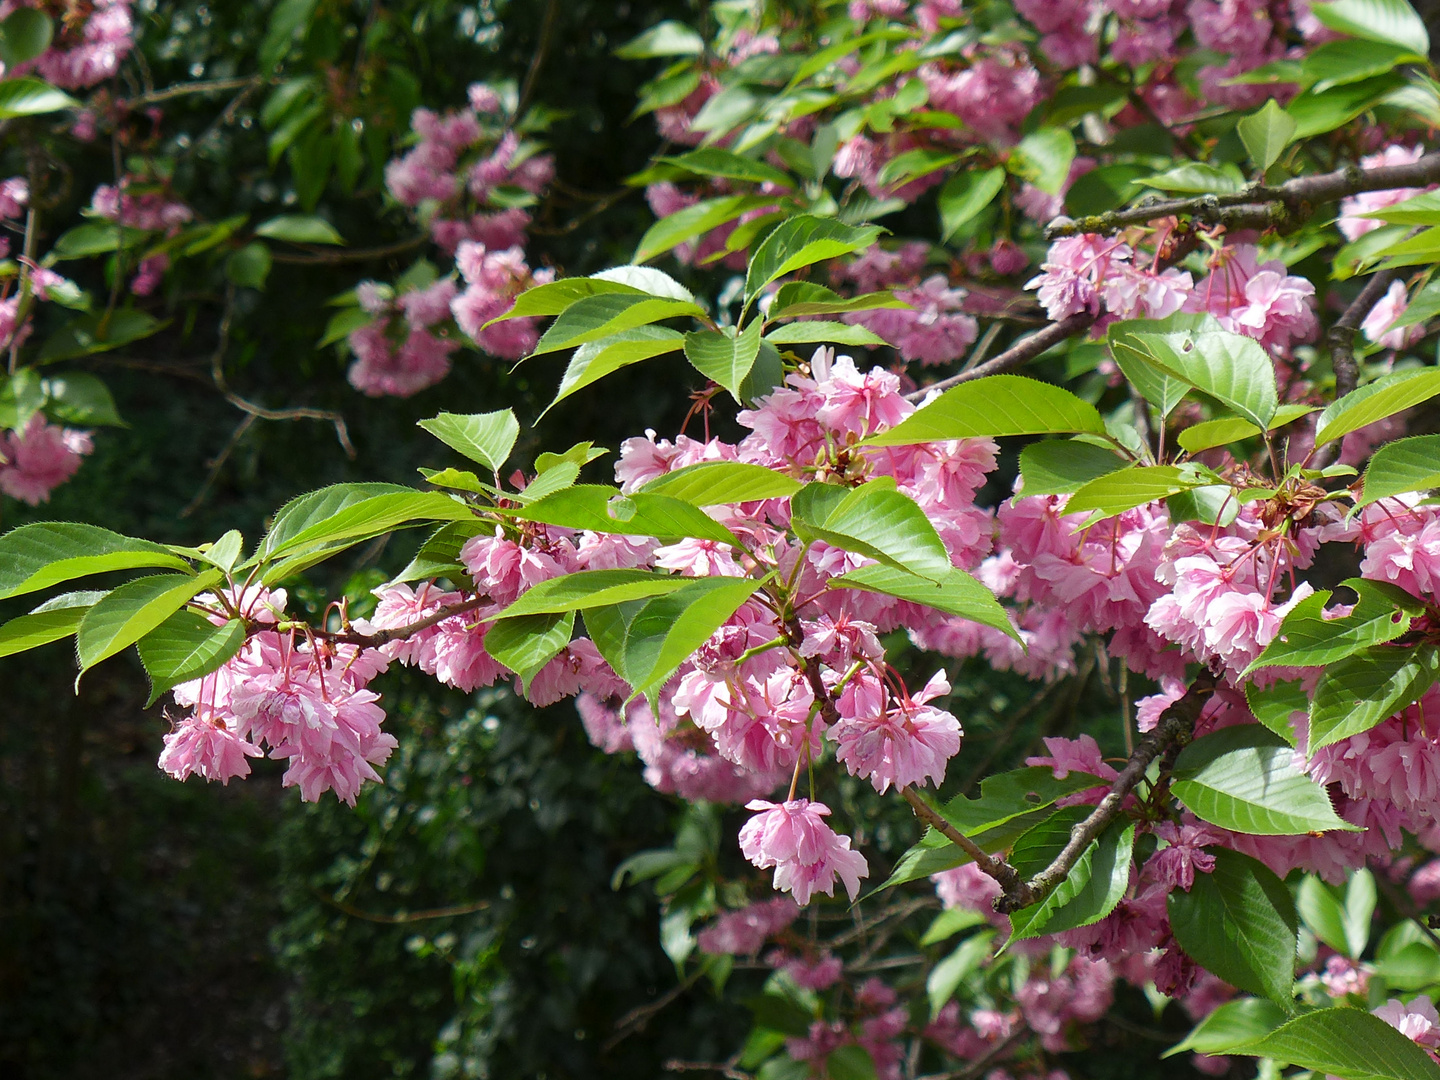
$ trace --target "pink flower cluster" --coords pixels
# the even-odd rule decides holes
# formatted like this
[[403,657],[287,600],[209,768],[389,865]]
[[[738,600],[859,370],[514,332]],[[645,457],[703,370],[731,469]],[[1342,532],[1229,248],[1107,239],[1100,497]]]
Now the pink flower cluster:
[[[113,76],[118,72],[120,64],[133,48],[134,29],[131,8],[133,0],[95,0],[91,4],[64,9],[78,17],[57,19],[51,46],[36,59],[3,74],[9,76],[32,70],[47,81],[65,89],[86,89]],[[0,6],[0,19],[21,7],[55,11],[53,6],[31,0],[5,0]]]
[[48,501],[52,491],[75,475],[83,457],[94,450],[90,432],[55,426],[36,413],[21,430],[0,433],[0,492],[33,506]]
[[489,326],[485,324],[510,310],[517,295],[527,289],[554,280],[553,269],[531,271],[519,246],[495,251],[478,242],[466,240],[461,242],[456,255],[457,266],[467,288],[451,300],[451,310],[459,328],[472,339],[481,350],[504,359],[517,360],[533,350],[538,340],[538,320],[532,317],[511,319]]
[[92,197],[90,212],[95,216],[124,225],[129,228],[173,234],[193,219],[193,211],[182,202],[171,199],[161,190],[136,177],[126,177],[119,186],[103,185],[97,187]]
[[975,317],[964,312],[965,290],[951,287],[946,276],[937,273],[922,277],[929,255],[928,245],[911,242],[892,252],[875,246],[850,263],[837,266],[833,275],[836,280],[853,282],[862,293],[891,288],[907,308],[887,308],[844,314],[843,321],[866,327],[895,346],[902,359],[928,365],[946,364],[961,358],[979,334]]
[[450,278],[442,278],[427,287],[400,294],[392,300],[375,282],[364,282],[356,289],[360,307],[375,319],[349,333],[347,341],[356,358],[346,376],[353,387],[370,396],[408,397],[442,380],[450,372],[450,356],[461,344],[441,324],[450,321],[450,305],[458,290]]
[[[214,673],[174,688],[175,702],[190,710],[165,738],[159,766],[178,780],[193,775],[223,782],[249,774],[248,758],[263,756],[268,745],[270,757],[289,761],[283,780],[285,786],[299,786],[304,800],[315,801],[327,789],[352,806],[363,782],[381,780],[373,766],[383,764],[398,742],[380,728],[385,716],[366,684],[389,664],[388,658],[375,650],[307,641],[292,632],[276,629],[252,634],[239,654]],[[273,624],[282,615],[287,595],[252,587],[241,594],[225,596],[226,607],[259,622]],[[207,598],[219,611],[220,597]]]

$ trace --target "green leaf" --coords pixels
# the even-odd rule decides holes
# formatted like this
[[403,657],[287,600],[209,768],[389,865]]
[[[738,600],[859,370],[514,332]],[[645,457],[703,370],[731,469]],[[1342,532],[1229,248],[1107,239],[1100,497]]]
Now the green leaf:
[[741,387],[754,364],[760,349],[762,323],[755,319],[742,331],[737,332],[734,327],[726,327],[722,330],[703,330],[686,333],[684,340],[685,356],[701,374],[728,390],[738,402],[741,398]]
[[1235,1047],[1236,1052],[1273,1059],[1324,1074],[1337,1075],[1349,1080],[1440,1080],[1440,1069],[1422,1048],[1380,1018],[1357,1008],[1339,1007],[1304,1013],[1258,1040]]
[[124,536],[96,526],[76,523],[47,523],[25,525],[0,536],[0,599],[32,592],[82,577],[111,571],[144,568],[165,568],[189,570],[188,564],[161,545]]
[[332,225],[322,218],[311,215],[282,215],[267,220],[256,227],[255,232],[257,236],[300,244],[311,244],[344,245],[345,241]]
[[1295,97],[1285,109],[1295,121],[1297,126],[1294,139],[1303,140],[1334,130],[1346,124],[1381,102],[1388,94],[1404,84],[1403,78],[1395,72],[1360,81],[1335,86],[1318,93],[1312,90],[1305,91]]
[[1309,753],[1370,729],[1418,700],[1440,675],[1440,652],[1435,646],[1423,644],[1415,647],[1380,645],[1365,649],[1327,666],[1314,692],[1309,715]]
[[1423,491],[1440,486],[1440,435],[1422,435],[1402,439],[1382,445],[1374,452],[1365,471],[1362,494],[1356,503],[1357,508],[1367,506],[1383,498],[1411,492]]
[[552,614],[601,606],[610,606],[672,592],[684,587],[693,579],[638,570],[584,570],[547,580],[529,589],[495,617],[501,620],[544,614]]
[[244,539],[240,531],[231,529],[201,552],[200,558],[219,569],[227,572],[233,569],[243,552]]
[[625,535],[651,536],[665,541],[689,537],[712,540],[723,544],[739,546],[739,541],[729,530],[693,505],[668,496],[639,492],[624,496],[615,488],[599,485],[575,485],[524,507],[503,510],[508,516],[573,529]]
[[615,371],[635,363],[681,349],[686,336],[669,328],[651,325],[632,328],[582,345],[574,352],[563,376],[555,398],[547,408],[546,413],[561,401]]
[[567,278],[536,286],[519,295],[513,307],[505,313],[487,322],[486,326],[515,318],[559,315],[579,300],[606,293],[614,293],[638,296],[646,295],[650,290],[638,288],[626,283],[593,277]]
[[747,304],[767,285],[785,275],[824,260],[867,249],[872,246],[883,230],[877,226],[849,226],[835,219],[801,214],[782,223],[769,233],[752,254],[746,277],[745,296]]
[[631,265],[622,265],[593,273],[588,280],[600,284],[627,287],[655,297],[684,301],[694,301],[694,295],[671,276],[654,267]]
[[45,410],[53,419],[61,422],[87,426],[125,426],[117,411],[113,398],[104,382],[95,375],[84,372],[73,372],[60,376],[51,376],[41,383],[47,399]]
[[1107,518],[1201,485],[1208,481],[1186,466],[1131,466],[1099,477],[1078,488],[1066,505],[1066,513],[1094,511]]
[[[1066,878],[1040,902],[1011,914],[1011,942],[1090,925],[1107,916],[1124,896],[1129,884],[1135,827],[1131,822],[1115,822],[1084,851]],[[1071,829],[1085,819],[1093,808],[1085,806],[1058,811],[1051,821],[1037,827],[1017,841],[1010,861],[1026,879],[1047,867],[1068,843]],[[1044,843],[1035,847],[1025,841],[1043,830]]]
[[1395,372],[1357,389],[1329,406],[1322,412],[1317,425],[1316,446],[1322,446],[1356,430],[1430,399],[1440,393],[1440,369],[1423,368]]
[[51,255],[55,262],[66,261],[114,252],[122,247],[130,248],[143,243],[151,234],[146,230],[118,225],[108,222],[87,222],[69,229],[58,237],[52,249]]
[[1394,224],[1429,226],[1440,225],[1440,192],[1424,192],[1406,200],[1357,215],[1364,218],[1384,221]]
[[898,299],[889,291],[874,292],[852,297],[843,297],[824,286],[809,282],[787,282],[778,289],[767,317],[770,323],[780,319],[806,315],[833,314],[887,308],[909,308],[908,304]]
[[1271,98],[1258,112],[1241,119],[1237,125],[1237,131],[1252,161],[1262,173],[1275,163],[1293,139],[1296,128],[1296,121]]
[[1423,21],[1406,0],[1336,0],[1328,3],[1312,3],[1311,13],[1325,26],[1340,33],[1370,41],[1386,43],[1406,49],[1422,58],[1429,54],[1429,36]]
[[347,338],[353,331],[371,324],[375,318],[358,306],[341,308],[328,321],[323,335],[316,343],[316,348],[323,348]]
[[231,253],[226,261],[225,270],[227,279],[237,285],[257,289],[263,289],[272,265],[272,257],[267,245],[257,242],[252,242]]
[[38,9],[21,7],[14,10],[0,23],[0,63],[11,69],[35,59],[49,48],[53,34],[53,25],[49,17]]
[[704,40],[696,31],[677,21],[665,20],[615,50],[615,56],[632,60],[672,56],[696,56],[704,52]]
[[947,957],[935,965],[927,977],[926,988],[932,1018],[937,1015],[967,977],[979,970],[982,964],[990,958],[991,947],[995,934],[994,930],[984,930],[967,938]]
[[695,175],[719,177],[756,183],[772,183],[784,188],[794,188],[794,179],[783,171],[761,161],[715,147],[704,147],[676,157],[659,157],[657,161],[675,166]]
[[1416,990],[1440,983],[1440,955],[1433,946],[1426,943],[1413,942],[1388,955],[1378,957],[1373,966],[1375,974],[1383,978],[1388,989]]
[[569,644],[573,631],[576,611],[570,611],[529,615],[498,619],[484,634],[485,649],[498,663],[519,675],[525,691],[537,673]]
[[[984,850],[992,853],[1007,847],[1041,819],[1049,816],[1048,811],[1056,800],[1069,794],[1108,783],[1098,777],[1072,772],[1058,780],[1049,767],[1028,767],[982,779],[980,798],[974,799],[958,796],[938,809],[942,816]],[[880,889],[916,880],[970,862],[969,855],[933,828],[927,828],[921,840],[902,855],[890,877]]]
[[750,210],[773,203],[773,198],[760,196],[730,195],[705,200],[680,210],[658,221],[647,230],[636,249],[632,262],[643,263],[685,242],[739,217]]
[[546,470],[526,486],[523,491],[513,496],[513,500],[523,505],[528,505],[570,487],[578,479],[580,466],[573,462],[561,462]]
[[955,164],[960,158],[960,154],[932,148],[923,148],[903,152],[887,161],[874,181],[878,187],[887,189],[897,187]]
[[791,499],[791,525],[804,541],[820,540],[843,549],[870,556],[890,566],[938,582],[947,580],[953,567],[947,551],[935,528],[914,500],[890,486],[872,482],[850,490],[823,483],[810,483]]
[[246,638],[245,624],[239,620],[230,620],[219,627],[199,613],[181,609],[137,641],[137,649],[151,683],[151,694],[146,703],[147,708],[176,685],[198,679],[216,670],[238,653]]
[[1172,932],[1183,950],[1204,968],[1242,990],[1266,996],[1287,1010],[1293,1009],[1293,987],[1298,925],[1294,905],[1287,888],[1273,872],[1256,860],[1229,848],[1210,848],[1215,858],[1214,872],[1197,874],[1190,891],[1173,890],[1168,896],[1168,910]]
[[1328,42],[1306,55],[1302,65],[1302,80],[1319,94],[1333,87],[1341,86],[1386,74],[1403,63],[1423,62],[1424,58],[1407,48],[1392,44],[1359,40]]
[[891,429],[868,437],[862,446],[898,446],[973,437],[1086,432],[1102,435],[1107,433],[1102,418],[1093,406],[1058,386],[1019,376],[1003,374],[962,384],[947,391]]
[[1019,496],[1062,494],[1074,492],[1089,482],[1124,469],[1128,462],[1112,450],[1077,440],[1045,440],[1025,447],[1020,456],[1021,487]]
[[1301,600],[1285,617],[1275,637],[1244,673],[1271,666],[1306,667],[1327,665],[1368,647],[1395,640],[1409,629],[1411,618],[1424,612],[1424,604],[1403,590],[1387,583],[1350,578],[1343,585],[1358,596],[1353,612],[1343,618],[1326,618],[1323,611],[1331,596],[1330,590],[1321,590]]
[[1368,869],[1362,867],[1349,875],[1343,893],[1326,884],[1313,874],[1306,874],[1297,893],[1297,909],[1304,924],[1325,944],[1354,960],[1359,959],[1368,941],[1377,896],[1375,879]]
[[66,594],[26,615],[12,619],[0,626],[0,658],[35,648],[74,634],[87,610],[106,594],[100,591]]
[[1007,165],[1010,171],[1050,195],[1059,195],[1065,186],[1076,152],[1076,145],[1069,131],[1062,127],[1049,127],[1040,129],[1025,136],[1012,152]]
[[164,574],[141,578],[116,588],[87,611],[77,630],[77,651],[80,663],[80,676],[104,659],[116,654],[157,628],[196,595],[219,584],[224,578],[219,570],[211,569],[197,576],[185,574]]
[[1187,745],[1177,758],[1171,786],[1175,797],[1201,820],[1242,834],[1274,836],[1324,832],[1329,830],[1360,831],[1336,815],[1327,792],[1295,767],[1293,750],[1283,739],[1259,725],[1237,725],[1216,731]]
[[1236,165],[1227,162],[1219,167],[1197,162],[1191,162],[1154,175],[1139,179],[1134,183],[1171,193],[1184,194],[1232,194],[1243,189],[1245,185],[1245,178]]
[[947,241],[964,225],[988,206],[1005,186],[1005,170],[997,166],[983,171],[969,170],[958,172],[948,180],[939,192],[938,203],[941,221],[941,241]]
[[675,316],[704,316],[704,311],[693,302],[649,296],[645,294],[607,292],[584,298],[567,307],[540,339],[531,356],[537,356],[602,340],[618,333]]
[[987,924],[987,916],[980,911],[963,908],[951,908],[940,913],[919,940],[918,945],[923,948],[947,940],[962,931]]
[[1259,430],[1268,430],[1278,410],[1278,398],[1273,362],[1263,346],[1252,338],[1223,331],[1181,331],[1161,334],[1138,333],[1132,336],[1148,352],[1147,359],[1166,374],[1180,379],[1225,405],[1238,415],[1252,422]]
[[[1180,432],[1176,442],[1191,455],[1217,446],[1228,445],[1259,434],[1261,429],[1249,420],[1236,417],[1222,417],[1194,425]],[[1269,426],[1269,430],[1275,430],[1319,410],[1317,406],[1298,404],[1280,405]]]
[[850,1044],[838,1047],[826,1055],[825,1070],[827,1076],[834,1080],[876,1080],[878,1074],[874,1060],[869,1052],[864,1047],[857,1044]]
[[1307,714],[1311,697],[1299,679],[1275,683],[1262,690],[1252,681],[1244,687],[1247,704],[1261,724],[1293,746],[1297,741],[1291,720],[1295,713]]
[[794,323],[777,328],[766,335],[766,340],[775,345],[826,342],[850,346],[863,347],[887,346],[891,344],[865,327],[833,321],[818,320]]
[[926,606],[997,629],[1018,641],[1020,637],[1007,612],[987,587],[964,571],[952,567],[948,573],[937,582],[887,565],[880,564],[858,568],[830,581],[831,588],[854,588],[881,593]]
[[259,54],[260,64],[267,72],[283,60],[295,44],[304,37],[318,0],[281,0],[272,10],[265,36],[262,41]]
[[519,425],[512,410],[506,409],[487,413],[464,415],[443,412],[431,419],[419,421],[417,425],[466,457],[483,465],[497,474],[512,451],[519,434]]
[[399,584],[445,577],[458,581],[465,571],[459,562],[459,551],[468,540],[482,532],[490,532],[478,518],[468,522],[448,523],[433,532],[426,540],[409,564],[392,581]]
[[1107,331],[1107,341],[1112,357],[1135,389],[1160,411],[1162,417],[1167,417],[1192,388],[1188,382],[1170,375],[1159,365],[1155,347],[1146,341],[1145,336],[1182,331],[1196,332],[1221,329],[1219,322],[1207,314],[1179,313],[1163,320],[1127,320],[1111,324]]
[[145,312],[122,307],[107,319],[104,311],[70,320],[46,340],[39,357],[41,363],[78,358],[115,349],[154,334],[166,324]]
[[587,608],[584,614],[585,626],[597,649],[619,676],[631,686],[636,697],[656,692],[684,662],[751,597],[758,583],[748,578],[711,577],[691,580],[680,589],[661,595],[611,606]]
[[0,375],[0,428],[20,432],[33,416],[41,410],[46,401],[44,382],[33,368],[22,367],[10,376]]
[[666,495],[699,506],[750,502],[775,498],[789,498],[802,488],[798,482],[780,472],[763,466],[735,461],[713,461],[699,463],[666,473],[646,483],[640,490],[645,493]]
[[1165,1052],[1161,1057],[1167,1058],[1186,1051],[1207,1054],[1220,1054],[1260,1038],[1285,1022],[1288,1013],[1264,998],[1241,998],[1223,1003],[1198,1024],[1183,1041]]
[[80,105],[76,99],[39,79],[27,76],[0,82],[0,120],[10,119],[51,113]]
[[344,509],[374,497],[387,494],[405,495],[414,494],[414,489],[398,485],[379,483],[347,483],[328,486],[292,499],[277,512],[254,560],[267,559],[297,536],[314,526],[331,518]]
[[473,519],[473,513],[466,504],[439,492],[420,492],[409,490],[402,493],[382,494],[355,503],[297,533],[284,543],[271,548],[269,554],[273,556],[289,555],[339,544],[344,546],[389,532],[412,523],[428,521],[464,521]]

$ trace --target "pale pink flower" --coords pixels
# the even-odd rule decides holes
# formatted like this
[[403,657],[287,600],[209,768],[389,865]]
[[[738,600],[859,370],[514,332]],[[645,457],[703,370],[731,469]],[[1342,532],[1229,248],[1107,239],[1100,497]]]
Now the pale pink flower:
[[[1358,215],[1383,209],[1404,201],[1422,192],[1421,188],[1398,188],[1361,193],[1341,200],[1339,209],[1340,215],[1337,225],[1346,238],[1352,241],[1367,233],[1382,227],[1385,223],[1377,219],[1360,217]],[[1424,147],[1418,144],[1412,148],[1392,144],[1377,154],[1360,158],[1360,166],[1365,169],[1415,163],[1424,153]]]
[[1408,293],[1403,282],[1395,281],[1367,315],[1361,325],[1361,330],[1364,336],[1381,347],[1399,351],[1414,345],[1426,336],[1424,323],[1391,330],[1387,329],[1403,315],[1408,307]]
[[1393,997],[1371,1012],[1419,1045],[1432,1049],[1440,1048],[1440,1018],[1428,995],[1419,995],[1406,1004]]
[[52,491],[75,475],[83,457],[93,450],[90,433],[60,428],[46,422],[41,414],[35,414],[21,432],[0,433],[0,492],[34,506],[48,500]]
[[937,672],[923,689],[912,698],[898,701],[877,715],[844,716],[831,730],[830,736],[837,746],[836,757],[853,775],[869,779],[877,792],[884,793],[892,784],[900,789],[932,779],[937,787],[943,782],[946,762],[958,752],[962,734],[959,722],[952,714],[924,703],[950,694],[950,684],[942,672]]
[[172,732],[164,736],[164,748],[158,762],[160,768],[176,779],[182,781],[191,775],[199,775],[208,780],[218,780],[227,785],[230,778],[249,776],[250,768],[246,758],[263,756],[263,751],[228,728],[222,719],[191,715],[179,721]]

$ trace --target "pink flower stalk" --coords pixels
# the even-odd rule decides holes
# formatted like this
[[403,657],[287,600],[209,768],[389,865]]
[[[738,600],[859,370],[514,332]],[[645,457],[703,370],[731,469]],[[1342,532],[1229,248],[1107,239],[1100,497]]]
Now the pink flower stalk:
[[816,891],[831,896],[837,875],[843,883],[852,901],[857,897],[860,880],[869,874],[863,855],[850,850],[850,837],[836,835],[822,819],[832,811],[824,804],[798,799],[778,804],[756,799],[745,805],[756,814],[742,827],[739,838],[742,852],[750,862],[761,869],[775,868],[774,885],[777,890],[790,892],[799,906],[805,906]]
[[958,720],[950,713],[925,704],[950,693],[950,685],[942,672],[937,672],[915,697],[896,701],[888,709],[881,700],[877,715],[844,716],[830,731],[830,737],[837,744],[836,757],[854,775],[870,780],[876,791],[883,794],[893,784],[898,790],[931,779],[937,787],[943,782],[947,761],[958,752],[962,733]]
[[1271,349],[1288,349],[1293,343],[1311,340],[1318,331],[1318,323],[1313,309],[1314,287],[1308,280],[1288,274],[1283,263],[1277,260],[1259,263],[1257,248],[1248,244],[1237,244],[1222,249],[1209,259],[1210,275],[1194,285],[1183,310],[1213,314],[1226,330],[1251,336]]
[[90,433],[51,425],[39,414],[35,414],[22,431],[0,433],[0,492],[33,506],[48,501],[52,491],[75,475],[83,457],[94,449]]

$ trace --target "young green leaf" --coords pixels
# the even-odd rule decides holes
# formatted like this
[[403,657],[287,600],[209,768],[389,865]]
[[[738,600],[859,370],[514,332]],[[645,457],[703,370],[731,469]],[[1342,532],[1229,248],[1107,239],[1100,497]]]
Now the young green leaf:
[[611,570],[586,570],[546,580],[529,589],[495,617],[501,620],[541,614],[550,614],[601,606],[610,606],[672,592],[683,587],[693,579],[638,570],[615,569]]
[[1263,347],[1252,338],[1223,331],[1181,331],[1159,334],[1136,333],[1135,338],[1148,352],[1147,359],[1166,374],[1182,380],[1225,405],[1261,430],[1268,429],[1278,410],[1278,399],[1273,361]]
[[275,515],[271,525],[253,561],[267,559],[297,536],[316,525],[328,520],[348,507],[378,496],[387,494],[404,495],[415,494],[414,489],[398,485],[382,483],[348,483],[333,485],[296,497],[284,505]]
[[820,540],[843,549],[870,556],[890,566],[936,582],[947,580],[953,567],[947,551],[935,528],[914,500],[890,486],[873,482],[849,490],[825,483],[810,483],[792,498],[792,526],[805,541]]
[[38,79],[26,76],[0,82],[0,120],[5,120],[51,113],[80,105],[76,99],[53,86]]
[[1340,33],[1367,40],[1392,44],[1406,49],[1422,57],[1429,54],[1429,38],[1425,24],[1407,0],[1332,0],[1332,2],[1318,2],[1311,5],[1311,13],[1325,26]]
[[45,522],[22,526],[0,536],[0,599],[36,591],[82,577],[111,571],[144,568],[189,569],[189,565],[162,545],[121,535],[91,524]]
[[1293,990],[1298,924],[1293,901],[1283,882],[1261,862],[1228,848],[1211,848],[1216,864],[1213,873],[1197,873],[1190,891],[1171,890],[1167,904],[1172,932],[1183,950],[1207,970],[1240,989],[1264,995],[1286,1010],[1293,1010]]
[[796,185],[792,177],[783,171],[756,159],[747,157],[716,147],[703,147],[676,157],[659,157],[658,161],[678,168],[696,176],[710,176],[756,183],[770,183],[785,188],[792,188]]
[[645,493],[666,495],[699,506],[706,506],[790,497],[801,489],[800,483],[780,472],[760,465],[733,461],[702,462],[665,473],[645,484],[640,490]]
[[569,644],[573,632],[575,610],[561,612],[527,615],[498,619],[485,633],[484,642],[486,650],[494,660],[520,676],[523,690],[527,690],[531,681],[537,673]]
[[1368,941],[1377,894],[1374,875],[1363,867],[1348,876],[1343,892],[1326,884],[1313,874],[1306,874],[1297,892],[1297,909],[1304,924],[1325,944],[1354,960],[1359,959]]
[[719,330],[690,331],[684,337],[684,350],[687,358],[702,375],[728,390],[737,401],[741,400],[741,387],[754,365],[760,349],[762,324],[758,319],[753,321],[741,332],[730,326]]
[[1308,712],[1311,696],[1299,679],[1275,683],[1262,690],[1252,681],[1244,687],[1247,704],[1260,723],[1273,733],[1285,740],[1292,748],[1296,743],[1296,736],[1292,721],[1297,713],[1303,716]]
[[561,401],[602,378],[626,366],[683,348],[685,335],[673,329],[651,325],[632,328],[585,344],[576,349],[566,369],[555,397],[545,413]]
[[1362,493],[1356,503],[1357,507],[1367,506],[1383,498],[1440,487],[1440,435],[1422,435],[1397,440],[1380,446],[1373,454],[1365,471]]
[[[1010,942],[1089,925],[1107,916],[1122,899],[1129,884],[1134,835],[1134,823],[1115,822],[1085,850],[1064,881],[1038,903],[1012,913]],[[1089,815],[1090,806],[1064,808],[1017,840],[1009,860],[1025,879],[1046,868],[1069,842],[1071,830]]]
[[1090,481],[1120,471],[1126,467],[1127,461],[1112,449],[1077,440],[1045,440],[1025,447],[1020,456],[1021,488],[1019,494],[1023,496],[1072,493]]
[[1247,997],[1225,1002],[1197,1025],[1183,1041],[1165,1052],[1161,1057],[1168,1058],[1186,1051],[1205,1054],[1220,1054],[1261,1038],[1285,1022],[1288,1013],[1266,999]]
[[770,283],[785,275],[822,261],[869,248],[884,230],[877,226],[850,226],[835,219],[803,214],[783,222],[768,234],[752,254],[746,276],[745,299],[748,304]]
[[1421,368],[1392,373],[1356,390],[1328,406],[1321,414],[1317,424],[1316,443],[1317,448],[1370,424],[1421,403],[1440,394],[1440,370],[1433,368]]
[[965,979],[978,970],[990,956],[995,931],[984,930],[966,938],[950,955],[936,964],[927,977],[926,988],[932,1018],[937,1014],[956,992]]
[[348,505],[328,518],[317,522],[268,550],[269,557],[286,556],[336,545],[346,545],[386,533],[400,527],[422,522],[462,521],[472,519],[474,515],[467,505],[446,494],[408,490],[403,493],[383,494]]
[[[1236,417],[1222,417],[1194,425],[1180,432],[1176,442],[1191,455],[1217,446],[1227,445],[1260,434],[1260,428],[1249,420]],[[1268,428],[1273,431],[1318,410],[1317,406],[1298,404],[1280,405]]]
[[493,472],[498,472],[508,458],[518,437],[519,425],[511,409],[486,413],[465,415],[443,412],[431,419],[419,421],[417,425],[444,443],[468,458],[481,464]]
[[1294,137],[1296,126],[1295,120],[1278,106],[1274,99],[1270,99],[1255,113],[1241,119],[1237,125],[1237,131],[1251,159],[1262,174],[1276,162]]
[[1295,768],[1292,748],[1280,738],[1259,725],[1238,725],[1213,732],[1184,747],[1176,762],[1171,786],[1176,798],[1201,820],[1247,835],[1295,835],[1332,830],[1359,831],[1336,815],[1326,790]]
[[643,263],[697,236],[735,219],[751,209],[772,204],[773,198],[761,196],[729,195],[702,201],[663,218],[650,227],[641,239],[633,258],[634,263]]
[[599,341],[621,332],[677,316],[704,316],[704,311],[693,302],[632,293],[607,292],[584,298],[567,307],[544,334],[530,355],[538,356]]
[[1005,185],[1005,169],[997,166],[983,171],[962,170],[953,175],[941,189],[938,199],[941,222],[941,241],[947,241],[965,224],[986,208]]
[[1393,44],[1352,39],[1329,42],[1310,52],[1304,58],[1301,71],[1303,81],[1317,93],[1389,73],[1403,63],[1424,62],[1424,57],[1414,53],[1411,49]]
[[333,245],[344,245],[345,241],[332,225],[322,218],[310,215],[282,215],[269,219],[256,227],[255,232],[257,236],[297,243]]
[[54,599],[28,614],[14,618],[0,626],[0,657],[23,652],[74,634],[87,610],[106,594],[92,591],[71,593]]
[[510,319],[524,317],[557,316],[579,300],[605,293],[615,293],[636,296],[644,296],[653,290],[639,288],[625,282],[612,281],[592,276],[579,278],[566,278],[536,286],[519,295],[511,309],[486,323],[486,327]]
[[196,595],[219,584],[224,578],[219,570],[211,569],[199,575],[165,574],[141,578],[123,585],[109,593],[86,612],[77,629],[77,649],[81,675],[103,660],[121,651],[158,627]]
[[151,693],[145,707],[155,704],[163,694],[177,685],[200,678],[216,670],[237,653],[246,639],[245,624],[239,620],[230,620],[219,627],[199,613],[181,609],[137,641],[138,652],[151,682]]
[[1066,506],[1066,513],[1097,512],[1101,517],[1108,518],[1209,482],[1189,466],[1160,466],[1131,466],[1099,477],[1086,483],[1077,489]]
[[952,567],[948,573],[937,582],[888,565],[879,564],[858,568],[830,581],[831,588],[853,588],[886,594],[913,603],[920,604],[997,629],[1018,641],[1020,637],[1006,610],[987,587],[964,571]]
[[1104,420],[1093,406],[1058,386],[1019,376],[1003,374],[962,384],[947,391],[892,428],[867,438],[862,446],[898,446],[971,437],[1085,432],[1106,435]]
[[576,485],[523,507],[503,510],[508,516],[574,529],[626,535],[651,536],[665,541],[690,537],[738,546],[740,542],[729,530],[693,505],[669,496],[638,492],[626,496],[614,488],[598,485]]
[[850,346],[863,347],[886,346],[890,343],[865,327],[834,321],[817,320],[794,323],[776,328],[766,335],[766,340],[775,345],[826,342]]
[[1048,194],[1059,195],[1064,188],[1077,151],[1074,138],[1066,128],[1060,127],[1040,128],[1024,137],[1012,153],[1007,164],[1010,171]]
[[1323,611],[1331,596],[1330,590],[1322,590],[1301,600],[1284,619],[1275,637],[1247,669],[1246,673],[1268,666],[1306,667],[1327,665],[1368,647],[1392,641],[1407,632],[1412,618],[1424,612],[1423,603],[1403,590],[1386,583],[1351,577],[1343,585],[1357,594],[1358,599],[1352,612],[1343,618],[1326,618]]
[[1415,647],[1380,645],[1362,650],[1328,666],[1315,689],[1309,715],[1309,753],[1371,728],[1417,701],[1440,676],[1440,652],[1434,645],[1422,644]]
[[776,292],[774,301],[767,314],[768,321],[772,323],[776,320],[806,315],[837,314],[855,311],[888,308],[904,309],[910,306],[887,291],[879,291],[846,298],[819,284],[804,281],[783,283]]

